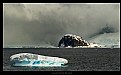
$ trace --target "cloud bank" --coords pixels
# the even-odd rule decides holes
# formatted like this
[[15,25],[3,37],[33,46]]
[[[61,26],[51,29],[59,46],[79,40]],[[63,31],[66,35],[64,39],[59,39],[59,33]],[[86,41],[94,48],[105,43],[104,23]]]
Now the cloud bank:
[[119,32],[119,8],[120,8],[119,4],[4,4],[4,45],[37,45],[48,44],[52,45],[57,46],[58,41],[60,40],[62,36],[68,33],[75,34],[83,37],[88,40],[88,37],[92,36],[92,35],[100,33],[106,26],[107,25],[109,26],[107,27],[113,28],[113,32],[111,30],[111,34],[112,33]]

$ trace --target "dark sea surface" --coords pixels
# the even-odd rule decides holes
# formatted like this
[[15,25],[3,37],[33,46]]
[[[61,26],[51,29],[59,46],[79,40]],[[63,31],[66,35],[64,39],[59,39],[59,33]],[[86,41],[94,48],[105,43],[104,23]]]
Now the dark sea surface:
[[[118,48],[111,49],[109,48],[102,48],[104,49],[98,48],[36,48],[38,49],[32,48],[4,48],[3,51],[3,71],[120,71],[120,49]],[[11,55],[18,53],[24,53],[22,52],[32,53],[48,56],[52,56],[61,57],[67,59],[68,61],[67,67],[17,67],[11,66],[11,64],[9,62],[10,59],[9,59]]]

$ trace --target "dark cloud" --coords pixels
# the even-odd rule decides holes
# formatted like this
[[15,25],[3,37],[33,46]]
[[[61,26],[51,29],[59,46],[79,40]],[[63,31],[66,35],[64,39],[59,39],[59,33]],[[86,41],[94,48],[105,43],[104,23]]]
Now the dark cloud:
[[117,31],[119,31],[119,4],[89,4],[46,4],[8,4],[4,4],[4,44],[7,45],[35,45],[48,44],[56,46],[60,38],[64,35],[68,33],[71,33],[79,35],[85,38],[96,33],[100,32],[101,28],[102,30],[108,23],[108,26],[116,30]]

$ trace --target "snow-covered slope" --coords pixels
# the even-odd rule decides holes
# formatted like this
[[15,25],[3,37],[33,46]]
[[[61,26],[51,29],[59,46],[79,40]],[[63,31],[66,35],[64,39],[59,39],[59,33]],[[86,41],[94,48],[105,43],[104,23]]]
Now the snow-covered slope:
[[110,48],[111,47],[120,48],[120,40],[119,33],[103,33],[105,34],[101,34],[93,37],[89,39],[89,42],[94,42],[101,45],[105,45],[105,47]]

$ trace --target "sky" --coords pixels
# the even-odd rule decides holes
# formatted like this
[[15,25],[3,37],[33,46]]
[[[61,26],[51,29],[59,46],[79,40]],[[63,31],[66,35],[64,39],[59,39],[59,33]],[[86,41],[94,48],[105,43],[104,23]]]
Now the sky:
[[120,7],[119,4],[84,4],[86,3],[80,4],[45,4],[47,3],[43,4],[27,4],[23,3],[11,4],[4,3],[3,7],[4,11],[3,9],[4,17],[3,15],[4,22],[3,26],[4,26],[3,30],[4,34],[4,40],[3,44],[6,45],[15,45],[13,46],[22,45],[45,45],[47,44],[57,46],[58,43],[62,36],[63,36],[66,34],[75,34],[80,36],[87,40],[89,39],[89,37],[95,34],[99,34],[102,30],[104,28],[107,26],[113,29],[113,32],[108,31],[110,32],[108,33],[119,33],[120,29],[119,21],[120,17],[119,12]]

